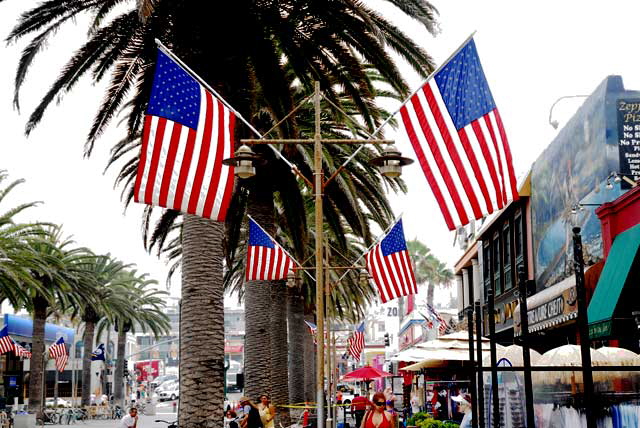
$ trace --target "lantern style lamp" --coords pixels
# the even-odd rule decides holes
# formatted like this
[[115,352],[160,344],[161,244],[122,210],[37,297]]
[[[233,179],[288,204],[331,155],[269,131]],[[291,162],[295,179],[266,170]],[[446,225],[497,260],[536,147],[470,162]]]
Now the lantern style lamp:
[[234,157],[222,160],[224,165],[234,166],[234,173],[239,178],[244,179],[253,177],[256,173],[254,164],[257,164],[260,158],[252,151],[250,147],[242,144],[234,154]]
[[401,175],[403,166],[413,163],[413,160],[402,156],[400,151],[393,145],[386,146],[381,156],[371,159],[370,163],[378,167],[379,170],[382,175],[389,178],[395,178]]

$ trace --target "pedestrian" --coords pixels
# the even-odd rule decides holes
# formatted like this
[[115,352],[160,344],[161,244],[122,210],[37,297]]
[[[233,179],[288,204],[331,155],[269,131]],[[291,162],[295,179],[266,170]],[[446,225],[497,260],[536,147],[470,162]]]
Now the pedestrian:
[[129,409],[129,414],[125,415],[121,420],[119,426],[119,428],[136,428],[137,426],[138,417],[137,410],[135,407],[133,407]]
[[275,407],[270,403],[270,399],[268,395],[264,394],[260,396],[260,401],[257,406],[259,410],[262,423],[263,423],[264,428],[274,428],[275,424],[275,413],[276,415]]
[[356,422],[356,428],[359,428],[360,426],[368,404],[368,400],[365,397],[361,396],[357,393],[355,393],[351,405],[351,411],[354,413]]
[[387,401],[384,392],[377,392],[373,397],[372,401],[373,405],[373,409],[366,412],[361,424],[358,428],[392,428],[396,426],[395,415],[387,411],[386,408]]
[[336,398],[337,404],[342,404],[343,398],[343,393],[342,389],[338,389],[337,393],[336,394]]
[[243,416],[240,422],[241,428],[263,428],[259,410],[255,404],[248,398],[248,397],[244,396],[240,398],[240,404],[243,409]]
[[237,417],[236,413],[232,410],[228,408],[225,414],[224,424],[224,428],[238,428],[238,424],[236,421]]
[[459,426],[461,428],[472,428],[471,421],[472,423],[472,417],[471,396],[468,394],[458,394],[460,395],[451,397],[452,400],[458,403],[458,412],[465,414]]

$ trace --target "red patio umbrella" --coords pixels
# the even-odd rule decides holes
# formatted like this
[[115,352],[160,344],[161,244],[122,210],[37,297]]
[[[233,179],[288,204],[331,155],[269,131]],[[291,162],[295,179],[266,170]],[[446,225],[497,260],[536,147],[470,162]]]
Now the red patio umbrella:
[[394,376],[393,374],[379,370],[379,369],[367,365],[365,366],[343,375],[342,380],[351,381],[364,381],[366,386],[367,396],[369,391],[369,382],[374,379],[385,377]]

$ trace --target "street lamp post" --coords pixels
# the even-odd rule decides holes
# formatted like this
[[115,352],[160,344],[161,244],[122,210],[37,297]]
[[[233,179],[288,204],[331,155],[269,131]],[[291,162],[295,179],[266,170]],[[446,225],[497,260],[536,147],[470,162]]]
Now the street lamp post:
[[550,125],[555,129],[557,129],[559,125],[558,121],[552,119],[552,115],[554,107],[558,104],[558,102],[565,99],[578,98],[587,98],[590,96],[588,95],[569,95],[565,96],[562,96],[557,99],[556,100],[552,105],[550,108],[549,114],[549,118],[548,120]]
[[[243,176],[236,173],[240,178],[249,178],[256,173],[251,168],[255,158],[251,150],[247,150],[246,144],[305,144],[314,143],[314,179],[312,184],[303,177],[306,182],[313,185],[315,202],[315,267],[317,331],[317,346],[319,350],[316,354],[316,390],[317,428],[325,428],[324,399],[324,377],[325,373],[324,336],[325,279],[323,274],[325,270],[323,249],[324,245],[323,220],[323,192],[327,185],[344,167],[353,158],[355,154],[350,157],[328,180],[324,180],[324,173],[322,167],[322,150],[323,144],[393,144],[392,140],[375,139],[371,138],[367,140],[357,139],[323,139],[321,133],[321,102],[320,84],[317,80],[314,85],[314,92],[313,99],[315,114],[315,130],[313,140],[299,139],[241,139],[242,146],[236,153],[236,157],[223,160],[224,164],[242,167]],[[381,156],[370,161],[379,167],[382,174],[389,177],[398,177],[401,171],[401,167],[413,163],[411,159],[403,158],[396,148],[390,148]],[[385,122],[372,134],[375,135],[384,126]]]

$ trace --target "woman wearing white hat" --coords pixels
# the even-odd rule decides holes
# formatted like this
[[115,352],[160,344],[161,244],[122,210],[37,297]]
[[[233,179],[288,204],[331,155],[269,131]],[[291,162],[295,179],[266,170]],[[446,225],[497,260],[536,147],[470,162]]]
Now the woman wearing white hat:
[[452,400],[458,403],[459,407],[459,412],[464,413],[464,416],[460,424],[459,428],[472,428],[472,417],[471,396],[468,394],[460,394],[460,395],[452,397]]

